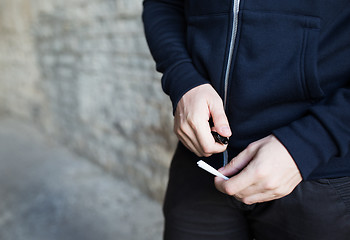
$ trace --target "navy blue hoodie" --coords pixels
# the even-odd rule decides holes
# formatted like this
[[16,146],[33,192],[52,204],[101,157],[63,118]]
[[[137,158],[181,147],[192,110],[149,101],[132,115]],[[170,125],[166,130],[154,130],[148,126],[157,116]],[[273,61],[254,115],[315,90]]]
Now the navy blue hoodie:
[[350,1],[340,0],[295,0],[291,1],[269,0],[144,0],[143,18],[146,36],[151,52],[156,62],[157,70],[163,73],[162,82],[163,89],[171,98],[174,109],[185,92],[201,84],[210,83],[223,99],[230,126],[233,133],[228,146],[229,158],[233,157],[241,151],[250,143],[270,134],[274,134],[284,145],[292,156],[305,180],[311,179],[350,176]]

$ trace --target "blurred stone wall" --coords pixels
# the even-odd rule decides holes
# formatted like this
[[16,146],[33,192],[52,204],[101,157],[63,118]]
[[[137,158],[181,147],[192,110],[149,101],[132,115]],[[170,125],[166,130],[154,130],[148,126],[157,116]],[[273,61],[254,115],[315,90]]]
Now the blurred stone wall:
[[172,118],[170,102],[160,88],[160,75],[156,72],[144,38],[141,18],[142,0],[0,0],[0,116],[8,115],[34,122],[49,136],[63,143],[76,152],[100,165],[108,172],[127,180],[158,200],[162,199],[167,179],[168,167],[176,142],[172,132]]

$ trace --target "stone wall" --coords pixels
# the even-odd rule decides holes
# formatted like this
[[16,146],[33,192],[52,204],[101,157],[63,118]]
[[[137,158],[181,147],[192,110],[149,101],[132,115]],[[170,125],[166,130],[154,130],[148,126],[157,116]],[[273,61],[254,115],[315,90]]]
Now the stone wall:
[[2,116],[7,114],[36,123],[49,136],[63,143],[76,152],[100,165],[108,172],[128,180],[158,200],[162,199],[167,179],[167,171],[176,140],[172,133],[172,119],[170,102],[160,88],[160,76],[156,71],[144,38],[141,20],[142,0],[22,0],[0,0],[0,112]]

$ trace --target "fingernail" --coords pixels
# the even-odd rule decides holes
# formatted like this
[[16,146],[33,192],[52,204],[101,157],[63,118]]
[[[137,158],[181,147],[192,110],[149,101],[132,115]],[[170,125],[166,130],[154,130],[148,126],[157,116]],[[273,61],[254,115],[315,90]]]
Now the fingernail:
[[219,172],[223,171],[225,167],[220,167],[222,168],[218,169]]

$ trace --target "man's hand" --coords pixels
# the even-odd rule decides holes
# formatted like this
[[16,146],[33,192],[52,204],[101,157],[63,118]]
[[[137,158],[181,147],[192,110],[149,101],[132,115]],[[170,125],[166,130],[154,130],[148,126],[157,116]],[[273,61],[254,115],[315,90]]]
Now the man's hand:
[[287,150],[278,140],[275,136],[271,135],[251,144],[235,158],[233,158],[227,166],[218,170],[226,176],[231,176],[240,171],[242,171],[226,181],[218,177],[215,178],[215,184],[217,189],[226,194],[233,196],[246,204],[251,204],[259,202],[263,202],[281,198],[291,193],[296,186],[302,181],[301,175],[294,161]]
[[228,121],[223,108],[223,103],[220,97],[210,84],[205,84],[196,87],[184,94],[177,106],[175,114],[174,131],[182,143],[189,149],[197,155],[208,157],[215,153],[224,152],[227,146],[222,144],[216,143],[211,133],[211,128],[209,124],[209,119],[212,118],[214,125],[214,130],[224,137],[228,137],[231,136],[231,131],[229,127]]

